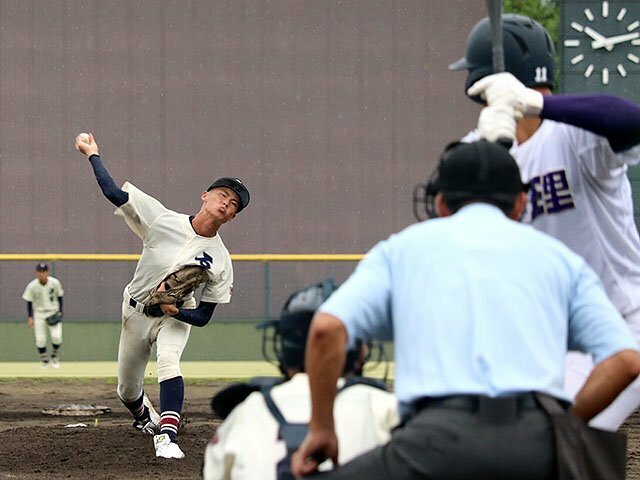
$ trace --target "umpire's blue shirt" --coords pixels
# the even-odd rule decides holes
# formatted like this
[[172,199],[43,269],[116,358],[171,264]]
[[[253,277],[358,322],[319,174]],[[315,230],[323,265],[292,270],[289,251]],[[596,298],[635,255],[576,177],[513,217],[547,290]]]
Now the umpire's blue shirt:
[[570,399],[563,390],[564,362],[567,349],[591,352],[596,363],[623,349],[638,349],[624,321],[608,299],[598,278],[582,258],[553,238],[508,218],[496,207],[480,202],[464,207],[451,217],[431,220],[414,225],[376,245],[360,263],[352,275],[319,309],[344,321],[351,343],[354,338],[395,340],[395,391],[400,402],[409,403],[422,396],[440,396],[460,393],[498,396],[527,391],[542,391],[557,398]]

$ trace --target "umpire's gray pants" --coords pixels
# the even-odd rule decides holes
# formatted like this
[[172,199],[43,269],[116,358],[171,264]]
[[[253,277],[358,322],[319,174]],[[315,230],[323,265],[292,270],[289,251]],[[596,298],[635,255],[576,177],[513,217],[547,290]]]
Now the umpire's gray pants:
[[321,480],[355,479],[380,480],[384,479],[401,480],[417,479],[476,480],[551,480],[556,478],[555,445],[551,423],[547,415],[536,406],[509,409],[497,417],[495,410],[487,414],[478,408],[457,408],[436,404],[420,410],[404,427],[397,429],[388,444],[360,456],[331,472],[312,476]]

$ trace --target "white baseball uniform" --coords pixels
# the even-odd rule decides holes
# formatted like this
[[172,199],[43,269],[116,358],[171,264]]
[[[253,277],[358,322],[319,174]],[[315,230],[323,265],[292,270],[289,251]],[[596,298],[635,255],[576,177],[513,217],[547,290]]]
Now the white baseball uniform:
[[[286,456],[285,442],[278,438],[279,424],[269,410],[261,392],[255,392],[234,409],[217,431],[213,439],[206,447],[203,471],[203,480],[255,480],[276,480],[276,464]],[[368,385],[358,384],[345,389],[338,394],[334,406],[334,411],[337,437],[340,444],[339,459],[340,464],[389,441],[392,429],[398,424],[397,402],[393,394]],[[286,382],[272,388],[271,393],[273,400],[288,422],[295,423],[308,423],[310,419],[310,393],[307,374],[299,373]],[[330,469],[328,461],[321,465],[321,470]]]
[[[142,309],[151,292],[168,275],[185,266],[196,265],[206,269],[209,278],[202,291],[201,300],[213,303],[229,303],[231,296],[233,277],[231,258],[218,233],[213,237],[204,237],[197,234],[191,225],[189,216],[169,210],[158,201],[127,182],[122,189],[129,193],[128,201],[116,210],[116,214],[122,216],[132,231],[143,240],[143,249],[132,280],[124,289],[122,312],[122,325],[118,358],[119,383],[117,392],[124,401],[130,402],[140,398],[143,388],[144,373],[153,342],[157,343],[158,382],[181,376],[179,362],[189,336],[191,325],[168,316],[154,318],[143,315]],[[181,308],[195,308],[196,302],[192,294]],[[131,298],[137,303],[137,307],[132,306]]]
[[[615,154],[606,138],[570,125],[545,120],[533,136],[521,145],[514,146],[512,153],[518,162],[524,180],[532,183],[524,220],[531,223],[534,227],[559,239],[584,258],[599,275],[609,297],[624,317],[636,340],[640,342],[640,240],[634,220],[631,187],[627,175],[627,165],[634,165],[640,162],[640,146]],[[615,431],[640,403],[640,382],[636,381],[610,406],[590,422],[592,426]],[[591,357],[572,351],[567,358],[565,388],[574,396],[583,385],[592,368]]]
[[35,342],[37,348],[46,348],[47,336],[47,330],[51,338],[52,343],[59,345],[62,343],[62,322],[52,326],[48,325],[44,319],[54,314],[60,310],[60,306],[58,297],[64,297],[64,291],[60,281],[54,277],[48,276],[47,281],[43,286],[37,278],[31,281],[26,287],[22,296],[25,301],[32,303],[33,309],[33,314]]
[[[640,342],[640,240],[634,220],[631,187],[627,175],[627,166],[640,163],[640,146],[618,153],[614,152],[606,138],[574,126],[545,119],[535,133],[521,145],[515,144],[510,151],[519,165],[523,182],[531,183],[526,210],[522,221],[530,223],[536,228],[559,239],[586,260],[599,276],[610,299],[624,317],[636,340]],[[590,422],[592,426],[615,431],[640,403],[640,381],[637,380],[622,393],[616,401]],[[589,356],[572,351],[567,358],[565,389],[574,396],[583,385],[593,366]],[[463,141],[478,140],[477,132],[472,132]]]

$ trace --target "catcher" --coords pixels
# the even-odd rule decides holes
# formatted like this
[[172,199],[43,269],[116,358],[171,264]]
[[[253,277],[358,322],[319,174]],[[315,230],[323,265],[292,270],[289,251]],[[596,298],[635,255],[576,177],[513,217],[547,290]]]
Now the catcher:
[[[190,216],[172,211],[128,182],[121,189],[116,185],[103,164],[93,135],[81,134],[76,137],[76,148],[88,158],[100,187],[106,198],[116,206],[116,214],[123,217],[130,228],[143,241],[143,249],[132,280],[124,289],[122,311],[122,325],[118,357],[118,396],[134,417],[133,426],[139,430],[154,435],[155,456],[165,458],[183,458],[184,454],[178,445],[178,429],[184,397],[184,383],[180,367],[180,359],[187,342],[192,325],[202,327],[208,323],[218,303],[228,303],[231,297],[233,272],[230,256],[217,230],[232,219],[249,204],[249,192],[238,178],[226,177],[216,180],[200,197],[202,204],[198,214]],[[157,374],[160,387],[160,416],[156,413],[143,388],[144,375],[153,343],[157,343]],[[202,285],[201,301],[197,307],[193,292]]]
[[[305,372],[305,353],[309,328],[315,311],[337,288],[332,278],[294,292],[287,300],[278,319],[261,323],[256,327],[263,330],[262,354],[267,362],[276,363],[283,377],[257,377],[246,383],[235,383],[218,392],[212,399],[212,408],[215,414],[225,420],[204,451],[203,480],[243,480],[247,479],[276,480],[294,479],[290,467],[291,455],[299,446],[307,432],[311,406],[308,378]],[[344,462],[390,440],[392,430],[399,422],[395,396],[387,390],[384,382],[362,376],[364,365],[369,358],[370,351],[359,339],[347,352],[336,398],[336,423],[342,449],[340,461]],[[380,345],[380,358],[384,354]]]
[[[64,293],[63,288],[59,280],[49,275],[49,266],[45,263],[37,263],[36,268],[36,277],[25,288],[22,298],[26,301],[28,316],[27,321],[29,328],[34,330],[36,348],[39,353],[42,368],[59,368],[59,350],[62,343],[62,337],[63,297]],[[52,352],[50,359],[47,352],[47,332],[51,338]]]

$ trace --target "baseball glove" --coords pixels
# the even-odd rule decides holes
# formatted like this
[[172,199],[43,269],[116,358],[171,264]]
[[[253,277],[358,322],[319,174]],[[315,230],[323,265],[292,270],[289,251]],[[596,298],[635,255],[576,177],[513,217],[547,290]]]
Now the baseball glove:
[[60,311],[50,316],[45,318],[46,323],[51,326],[53,326],[57,324],[61,321],[63,317],[63,313]]
[[144,314],[151,317],[159,317],[164,315],[160,307],[161,304],[168,305],[172,304],[181,307],[184,303],[184,298],[192,293],[203,283],[208,279],[207,271],[199,266],[186,266],[179,270],[170,274],[156,288],[151,291],[149,299],[144,308]]

